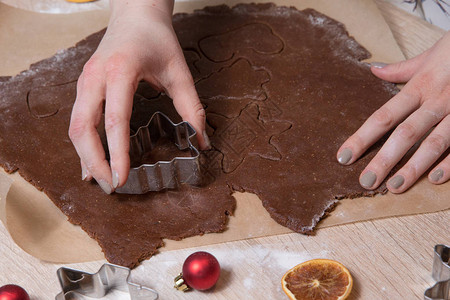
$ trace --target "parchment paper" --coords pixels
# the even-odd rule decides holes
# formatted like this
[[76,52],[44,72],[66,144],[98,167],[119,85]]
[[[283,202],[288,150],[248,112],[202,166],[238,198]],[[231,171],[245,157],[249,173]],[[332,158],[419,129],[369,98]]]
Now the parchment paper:
[[109,0],[96,0],[91,2],[79,3],[71,2],[64,0],[38,0],[40,1],[32,0],[0,0],[2,2],[6,4],[17,8],[35,12],[55,14],[66,14],[96,10],[101,10],[109,8]]
[[[69,223],[66,218],[43,193],[38,191],[17,174],[8,175],[1,169],[0,176],[0,217],[17,244],[30,254],[43,260],[62,263],[84,262],[103,258],[100,247],[78,227]],[[57,50],[69,47],[86,36],[106,26],[109,13],[104,11],[88,12],[63,16],[38,14],[19,10],[0,4],[0,62],[0,76],[13,75],[27,68],[29,64],[53,55]],[[424,178],[407,192],[400,195],[389,194],[372,198],[345,199],[341,201],[332,214],[320,223],[318,227],[324,227],[377,218],[439,211],[450,208],[450,184],[438,186],[432,185]],[[287,0],[273,1],[280,5],[295,6],[300,9],[311,7],[346,24],[347,30],[365,47],[371,52],[373,61],[394,62],[404,58],[380,12],[371,0],[313,0],[309,1]],[[179,241],[165,241],[167,245],[160,250],[162,251],[292,232],[271,219],[256,195],[246,193],[234,193],[237,203],[235,215],[230,218],[227,232],[194,237]],[[208,0],[177,3],[176,12],[189,12],[196,8],[223,3],[223,0]],[[256,2],[241,0],[225,2],[229,5],[244,2]]]

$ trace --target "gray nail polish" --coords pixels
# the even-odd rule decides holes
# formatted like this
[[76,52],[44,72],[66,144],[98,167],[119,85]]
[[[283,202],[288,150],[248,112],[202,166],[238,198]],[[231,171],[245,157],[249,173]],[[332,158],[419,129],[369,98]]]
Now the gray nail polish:
[[82,174],[81,177],[83,181],[85,181],[87,177],[87,169],[83,166],[81,166],[82,170]]
[[115,171],[113,171],[112,174],[112,178],[113,188],[116,189],[119,185],[119,177],[117,172]]
[[387,66],[387,64],[382,62],[373,62],[369,64],[372,65],[370,66],[381,69],[382,68],[386,66]]
[[441,168],[437,169],[433,172],[430,174],[430,178],[433,182],[437,182],[443,177],[444,173],[444,172]]
[[211,147],[210,141],[208,136],[206,132],[206,130],[204,130],[203,133],[204,140],[206,145],[207,149],[210,149]]
[[338,154],[338,162],[341,164],[346,164],[351,160],[352,156],[353,155],[351,150],[347,148],[343,150]]
[[396,175],[396,176],[390,179],[388,183],[390,185],[394,188],[396,189],[403,185],[404,183],[404,177],[401,175]]
[[110,194],[111,194],[113,190],[111,186],[107,181],[103,180],[99,180],[98,183],[99,185],[105,193]]
[[368,171],[360,178],[360,182],[361,186],[367,189],[371,188],[374,184],[375,183],[377,178],[375,173],[371,171]]

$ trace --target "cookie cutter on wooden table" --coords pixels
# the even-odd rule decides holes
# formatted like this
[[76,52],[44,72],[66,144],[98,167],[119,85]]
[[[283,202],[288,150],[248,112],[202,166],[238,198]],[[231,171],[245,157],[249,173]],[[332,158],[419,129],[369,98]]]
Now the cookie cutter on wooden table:
[[118,290],[129,293],[131,300],[158,300],[158,293],[154,290],[129,281],[131,269],[124,267],[107,263],[101,267],[97,273],[89,273],[82,271],[63,267],[57,270],[57,274],[62,290],[55,298],[55,300],[59,300],[80,299],[84,296],[96,298],[100,298],[105,296],[112,290]]
[[432,277],[437,281],[435,285],[427,289],[424,294],[424,300],[449,300],[450,298],[450,247],[445,245],[440,244],[435,246],[434,251],[434,255],[432,273]]
[[130,170],[127,181],[124,186],[116,189],[116,193],[135,194],[143,194],[150,191],[159,191],[163,189],[171,189],[176,188],[182,183],[186,183],[192,185],[199,185],[201,182],[201,176],[199,158],[199,152],[197,148],[196,130],[187,122],[173,123],[166,115],[160,112],[155,112],[146,126],[140,127],[135,134],[130,137],[130,158],[140,158],[146,153],[150,152],[155,146],[157,141],[161,138],[168,138],[181,150],[189,149],[191,153],[191,157],[176,157],[169,161],[158,161],[153,164],[143,164]]

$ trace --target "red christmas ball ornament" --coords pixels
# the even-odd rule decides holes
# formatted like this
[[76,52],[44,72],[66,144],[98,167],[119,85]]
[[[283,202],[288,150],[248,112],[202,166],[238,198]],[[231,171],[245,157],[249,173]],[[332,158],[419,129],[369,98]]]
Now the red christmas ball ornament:
[[211,253],[200,251],[192,254],[186,259],[183,265],[182,272],[175,280],[175,287],[184,291],[188,289],[189,287],[198,290],[206,290],[212,288],[218,280],[220,275],[220,265],[216,258]]
[[0,300],[30,300],[28,293],[21,287],[17,285],[11,284],[10,284],[0,287]]

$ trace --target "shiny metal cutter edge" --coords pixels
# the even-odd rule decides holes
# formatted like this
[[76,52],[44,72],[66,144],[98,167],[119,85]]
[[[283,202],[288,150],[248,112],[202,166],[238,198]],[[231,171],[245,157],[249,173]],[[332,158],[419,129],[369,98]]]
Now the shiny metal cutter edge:
[[139,128],[134,135],[130,136],[130,157],[140,157],[153,149],[158,139],[164,137],[170,139],[181,150],[190,149],[192,156],[188,157],[176,157],[169,161],[159,161],[154,164],[143,164],[130,170],[127,181],[124,186],[116,189],[116,193],[133,194],[143,194],[152,191],[157,191],[176,188],[182,183],[186,183],[192,185],[200,185],[201,181],[201,176],[199,158],[199,152],[197,148],[196,130],[187,122],[173,123],[166,115],[161,112],[155,112],[152,116],[147,125]]
[[57,270],[57,274],[62,290],[62,292],[55,296],[55,300],[60,300],[79,299],[80,295],[96,298],[104,297],[110,290],[118,290],[129,293],[131,300],[158,300],[158,293],[154,290],[129,281],[130,273],[131,272],[129,268],[107,263],[105,263],[99,270],[97,273],[89,273],[82,271],[64,267]]
[[436,284],[426,290],[424,294],[424,300],[449,300],[450,298],[450,247],[442,244],[437,244],[434,249],[434,255],[432,273],[432,277],[437,281]]

